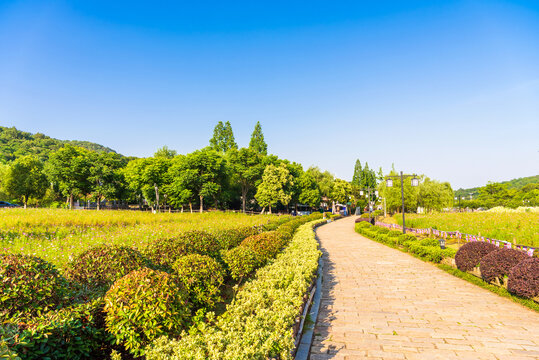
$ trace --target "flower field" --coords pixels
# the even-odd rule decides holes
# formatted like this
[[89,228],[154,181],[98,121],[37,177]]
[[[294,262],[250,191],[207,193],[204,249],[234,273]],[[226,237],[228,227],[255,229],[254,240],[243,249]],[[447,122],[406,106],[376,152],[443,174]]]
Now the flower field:
[[[433,228],[445,231],[456,231],[473,235],[477,235],[512,242],[514,238],[517,244],[535,247],[539,247],[539,214],[535,213],[506,213],[484,212],[478,212],[474,213],[444,213],[427,215],[415,214],[406,214],[406,226],[414,228]],[[402,215],[396,214],[395,218],[401,226],[402,224]]]
[[37,256],[55,265],[61,269],[76,255],[93,246],[100,244],[126,245],[135,248],[140,248],[149,242],[159,238],[172,238],[182,232],[193,230],[202,230],[210,232],[239,227],[262,226],[278,218],[274,216],[248,216],[237,213],[206,213],[202,214],[180,213],[163,213],[155,214],[147,212],[127,211],[76,211],[53,209],[1,209],[0,214],[0,252]]

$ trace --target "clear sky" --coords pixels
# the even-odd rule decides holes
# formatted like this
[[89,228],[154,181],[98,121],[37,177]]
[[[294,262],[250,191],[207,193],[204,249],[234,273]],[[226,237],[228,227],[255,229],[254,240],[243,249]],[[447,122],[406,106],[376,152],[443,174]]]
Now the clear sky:
[[397,170],[422,173],[439,180],[450,181],[454,189],[539,174],[539,2],[533,1],[238,1],[0,1],[0,124],[63,139],[89,140],[112,148],[125,155],[150,156],[163,144],[184,154],[207,145],[217,121],[231,121],[238,145],[246,147],[256,121],[260,121],[271,153],[309,166],[316,165],[350,181],[356,158],[387,173],[393,162]]

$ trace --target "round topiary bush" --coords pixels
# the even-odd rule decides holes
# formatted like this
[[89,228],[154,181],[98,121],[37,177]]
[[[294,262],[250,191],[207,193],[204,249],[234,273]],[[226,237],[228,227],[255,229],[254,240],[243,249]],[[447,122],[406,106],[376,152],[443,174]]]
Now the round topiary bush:
[[219,231],[215,233],[215,235],[220,244],[220,248],[226,250],[231,249],[237,246],[246,238],[253,235],[260,233],[260,231],[255,227],[241,227],[243,228],[228,229]]
[[134,271],[116,281],[106,294],[104,299],[106,316],[105,321],[107,330],[115,337],[117,344],[122,344],[127,350],[136,355],[142,355],[144,347],[157,337],[165,335],[175,336],[187,327],[190,313],[187,301],[187,294],[179,287],[170,274],[160,271],[152,270],[147,267]]
[[539,258],[527,258],[519,263],[510,270],[508,278],[508,290],[515,294],[523,297],[532,298],[539,295]]
[[80,254],[68,265],[66,272],[66,276],[70,279],[80,283],[92,286],[110,286],[115,281],[129,273],[144,266],[146,262],[143,256],[137,251],[128,247],[115,245],[100,245],[89,249]]
[[218,258],[220,255],[221,245],[218,237],[211,233],[204,231],[195,230],[191,230],[180,234],[179,239],[184,241],[189,245],[190,249],[190,253],[195,253],[203,255],[207,255],[213,258]]
[[0,292],[1,296],[0,307],[0,311],[9,315],[20,314],[34,314],[38,311],[43,312],[51,309],[60,304],[67,290],[67,284],[65,280],[53,265],[44,260],[37,257],[15,254],[0,254]]
[[214,259],[206,255],[191,254],[179,258],[172,266],[175,276],[180,283],[188,291],[190,300],[200,307],[210,308],[214,306],[215,302],[220,301],[220,287],[224,281],[225,272],[221,265]]
[[469,271],[474,269],[474,267],[478,266],[482,258],[486,255],[495,250],[500,249],[492,244],[485,242],[481,242],[477,241],[475,242],[470,242],[463,245],[457,252],[455,256],[455,262],[458,269],[462,271]]
[[286,243],[287,237],[276,231],[267,232],[252,236],[249,237],[243,240],[240,246],[248,248],[252,250],[256,254],[259,264],[263,264],[270,259],[276,256],[281,249]]
[[186,238],[169,238],[167,239],[157,239],[149,243],[141,252],[147,258],[155,265],[160,268],[169,269],[179,257],[186,255],[193,252],[193,249]]
[[491,282],[498,278],[501,282],[505,276],[508,275],[511,269],[512,268],[523,260],[524,260],[530,257],[523,252],[515,249],[502,248],[491,252],[483,257],[480,261],[480,269],[482,278],[487,282]]
[[231,276],[234,280],[239,281],[246,277],[250,274],[256,269],[258,262],[257,256],[255,252],[249,248],[241,246],[239,246],[225,252],[224,251],[223,259],[227,266],[229,270]]

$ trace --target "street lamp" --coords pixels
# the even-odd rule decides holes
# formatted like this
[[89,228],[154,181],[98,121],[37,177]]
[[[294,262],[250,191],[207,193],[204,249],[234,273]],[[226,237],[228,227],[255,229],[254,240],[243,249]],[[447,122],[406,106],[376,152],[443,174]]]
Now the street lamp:
[[391,187],[393,186],[393,182],[392,178],[400,178],[401,186],[402,211],[403,219],[403,234],[407,233],[406,232],[405,219],[404,195],[404,191],[403,182],[404,178],[412,177],[411,182],[411,186],[415,187],[419,186],[419,179],[418,179],[416,174],[410,175],[404,175],[402,171],[401,170],[400,175],[389,175],[385,177],[386,179],[386,185],[387,187]]

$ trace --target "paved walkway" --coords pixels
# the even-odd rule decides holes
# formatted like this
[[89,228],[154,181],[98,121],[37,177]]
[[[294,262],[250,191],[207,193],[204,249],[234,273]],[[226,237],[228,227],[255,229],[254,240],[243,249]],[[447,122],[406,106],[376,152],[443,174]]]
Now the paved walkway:
[[354,216],[321,227],[317,231],[322,247],[324,262],[323,284],[321,308],[314,332],[315,336],[311,349],[310,360],[329,359],[494,359],[539,359],[539,314],[481,288],[446,273],[432,265],[407,254],[370,240],[354,232]]

